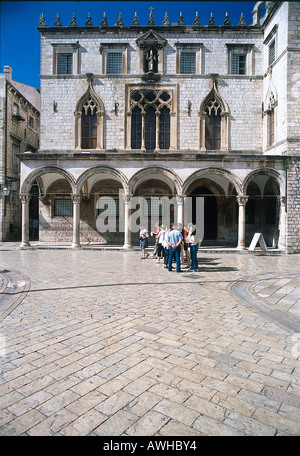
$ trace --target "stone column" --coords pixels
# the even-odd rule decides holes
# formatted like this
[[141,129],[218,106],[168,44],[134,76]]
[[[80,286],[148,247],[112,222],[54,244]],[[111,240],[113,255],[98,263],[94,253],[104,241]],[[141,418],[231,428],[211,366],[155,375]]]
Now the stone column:
[[22,241],[20,247],[21,249],[30,247],[29,236],[29,207],[30,195],[28,194],[20,194],[20,196],[22,207]]
[[129,203],[133,195],[129,194],[125,194],[123,195],[124,207],[124,243],[123,248],[126,249],[132,249],[131,236],[130,223],[129,225],[130,214]]
[[71,247],[74,248],[80,248],[80,204],[81,196],[79,195],[72,195],[73,205],[73,241]]
[[176,196],[177,206],[177,223],[184,224],[184,196],[182,195],[178,195]]
[[240,250],[245,250],[245,214],[246,204],[248,200],[248,196],[236,196],[239,207],[238,231],[238,242],[237,249]]
[[279,224],[278,229],[279,227],[278,249],[286,249],[286,201],[286,197],[283,197],[279,196],[278,199],[280,205],[279,210]]

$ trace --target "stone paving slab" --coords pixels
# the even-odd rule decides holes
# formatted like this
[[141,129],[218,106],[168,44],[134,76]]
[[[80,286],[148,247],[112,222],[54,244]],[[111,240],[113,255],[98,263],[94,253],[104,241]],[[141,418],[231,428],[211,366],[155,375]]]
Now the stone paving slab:
[[[2,250],[0,259],[1,299],[7,302],[1,321],[0,340],[1,369],[0,384],[1,403],[0,420],[0,435],[130,436],[277,435],[295,436],[300,434],[300,334],[289,323],[291,318],[298,323],[299,285],[300,256],[296,255],[260,256],[228,254],[222,255],[199,253],[199,273],[168,271],[153,259],[140,260],[140,252],[69,250]],[[245,293],[240,295],[234,291],[237,284]],[[8,282],[15,289],[14,297],[9,293]],[[27,287],[16,288],[23,280]],[[258,300],[265,308],[256,306]],[[10,273],[10,282],[4,278]]]

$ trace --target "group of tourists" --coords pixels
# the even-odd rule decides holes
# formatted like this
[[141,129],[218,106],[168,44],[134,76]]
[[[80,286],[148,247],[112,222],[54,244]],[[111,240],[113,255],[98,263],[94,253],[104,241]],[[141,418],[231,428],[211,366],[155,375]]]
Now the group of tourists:
[[[163,262],[165,267],[171,272],[173,268],[173,261],[176,261],[176,271],[182,273],[181,266],[185,260],[189,271],[198,271],[198,261],[197,257],[198,247],[195,237],[196,227],[191,223],[186,226],[182,226],[181,224],[171,224],[169,228],[168,228],[163,225],[156,224],[156,232],[151,232],[151,236],[155,236],[155,243],[153,252],[153,256],[157,256],[157,263]],[[141,259],[145,259],[149,257],[149,254],[146,249],[148,248],[149,233],[145,226],[141,224],[139,236],[140,242],[140,247],[143,253]]]

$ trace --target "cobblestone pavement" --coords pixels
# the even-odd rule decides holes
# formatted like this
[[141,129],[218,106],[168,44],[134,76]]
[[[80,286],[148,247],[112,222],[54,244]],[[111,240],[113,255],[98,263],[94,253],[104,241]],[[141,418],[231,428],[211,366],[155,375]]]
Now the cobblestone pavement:
[[199,252],[199,272],[169,272],[154,259],[140,260],[140,252],[81,250],[23,250],[7,249],[2,246],[0,253],[1,372],[0,383],[1,396],[0,435],[61,435],[132,436],[269,435],[300,435],[300,255],[261,256],[254,254],[206,254]]

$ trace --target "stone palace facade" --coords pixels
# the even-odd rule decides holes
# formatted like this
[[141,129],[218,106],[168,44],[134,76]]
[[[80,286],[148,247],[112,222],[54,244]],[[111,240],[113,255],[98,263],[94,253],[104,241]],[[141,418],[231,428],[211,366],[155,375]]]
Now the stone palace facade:
[[[227,13],[223,24],[217,25],[212,14],[205,22],[196,12],[193,24],[185,24],[183,11],[176,24],[170,24],[167,12],[159,25],[151,7],[148,24],[142,26],[134,13],[132,25],[124,25],[121,13],[115,25],[109,25],[106,15],[95,26],[89,14],[85,26],[78,25],[74,14],[69,25],[62,25],[58,14],[54,26],[48,26],[42,14],[38,28],[41,38],[41,78],[40,147],[38,151],[20,154],[21,166],[20,196],[22,203],[22,249],[30,246],[29,227],[32,207],[39,211],[39,241],[67,241],[75,248],[86,242],[117,244],[129,248],[138,242],[138,233],[131,229],[129,221],[134,211],[131,201],[136,197],[141,197],[140,218],[147,226],[149,219],[159,221],[163,218],[167,199],[175,202],[171,209],[171,221],[186,223],[186,201],[192,202],[190,217],[195,221],[197,206],[193,205],[199,196],[204,202],[204,245],[236,247],[241,250],[246,249],[255,233],[262,233],[268,246],[278,248],[288,253],[300,252],[300,124],[299,107],[300,85],[300,2],[259,2],[253,5],[253,24],[246,25],[242,14],[238,24],[232,25]],[[105,230],[104,217],[115,217],[115,229]]]
[[3,69],[3,74],[0,74],[0,241],[20,241],[22,220],[21,219],[21,202],[19,198],[20,184],[20,162],[18,158],[18,154],[28,151],[37,152],[39,148],[40,124],[40,116],[39,112],[40,106],[40,92],[35,88],[12,79],[12,68],[6,65]]

